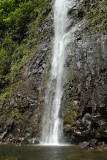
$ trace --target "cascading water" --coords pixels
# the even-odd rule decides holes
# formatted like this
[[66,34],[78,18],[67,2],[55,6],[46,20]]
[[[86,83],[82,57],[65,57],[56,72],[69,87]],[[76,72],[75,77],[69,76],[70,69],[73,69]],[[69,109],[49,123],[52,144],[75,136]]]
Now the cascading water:
[[68,40],[66,31],[68,24],[68,19],[67,15],[68,9],[67,4],[67,0],[57,0],[55,1],[54,10],[54,21],[55,35],[54,42],[53,53],[51,69],[50,78],[48,83],[48,87],[46,95],[46,107],[43,120],[43,125],[41,142],[42,144],[57,145],[61,143],[61,140],[63,136],[63,121],[60,115],[61,100],[62,98],[63,93],[63,89],[64,81],[63,82],[64,76],[64,67],[66,60],[66,48],[69,40]]

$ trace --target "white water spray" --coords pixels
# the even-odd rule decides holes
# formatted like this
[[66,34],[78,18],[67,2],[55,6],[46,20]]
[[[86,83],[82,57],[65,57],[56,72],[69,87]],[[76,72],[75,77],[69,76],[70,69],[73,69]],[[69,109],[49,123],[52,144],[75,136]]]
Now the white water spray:
[[66,48],[69,42],[66,31],[68,24],[68,19],[67,14],[68,10],[67,3],[68,0],[57,0],[55,1],[54,10],[54,20],[55,36],[54,41],[53,54],[52,61],[50,78],[48,83],[48,87],[46,95],[46,107],[43,120],[42,138],[41,143],[44,144],[53,145],[57,145],[61,143],[61,139],[63,138],[63,120],[62,120],[60,111],[62,95],[63,95],[64,75],[64,67],[66,60]]

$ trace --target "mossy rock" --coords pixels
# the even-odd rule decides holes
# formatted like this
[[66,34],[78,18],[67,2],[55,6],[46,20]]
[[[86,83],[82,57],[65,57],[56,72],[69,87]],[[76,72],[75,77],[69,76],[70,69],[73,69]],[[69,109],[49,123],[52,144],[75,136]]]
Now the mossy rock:
[[88,13],[85,13],[85,17],[88,21],[87,26],[88,31],[91,30],[89,31],[93,30],[96,31],[96,30],[103,33],[107,33],[107,1],[105,0],[84,0],[83,3],[83,9]]
[[65,106],[64,107],[64,116],[65,114],[64,119],[64,126],[68,124],[72,127],[73,126],[78,115],[78,106],[76,102],[74,101],[69,103],[71,103],[71,105],[66,105],[68,104],[67,102]]

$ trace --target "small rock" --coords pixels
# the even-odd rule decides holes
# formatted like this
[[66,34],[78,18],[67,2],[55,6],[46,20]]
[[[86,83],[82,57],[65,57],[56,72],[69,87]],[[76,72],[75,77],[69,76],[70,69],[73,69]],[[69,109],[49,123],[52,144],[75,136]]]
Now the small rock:
[[83,149],[88,148],[89,144],[89,142],[83,142],[81,143],[80,144],[80,148]]
[[6,136],[7,132],[8,131],[6,131],[2,133],[0,137],[0,141],[1,140]]
[[81,132],[79,131],[74,131],[75,134],[80,135],[81,135]]
[[67,123],[64,127],[64,132],[71,132],[72,130],[71,126],[68,124]]
[[90,147],[95,147],[97,143],[97,139],[91,139],[90,143]]
[[82,119],[82,123],[86,123],[84,124],[89,125],[91,124],[92,116],[88,113],[86,113]]

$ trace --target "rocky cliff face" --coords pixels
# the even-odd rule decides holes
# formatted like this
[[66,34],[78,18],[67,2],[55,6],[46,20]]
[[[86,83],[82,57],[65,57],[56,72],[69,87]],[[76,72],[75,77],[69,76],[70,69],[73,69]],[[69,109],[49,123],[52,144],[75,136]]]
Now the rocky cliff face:
[[49,74],[50,64],[52,40],[53,30],[53,20],[52,13],[49,13],[48,17],[46,19],[40,29],[44,31],[44,36],[40,39],[41,44],[37,48],[34,55],[22,68],[19,78],[20,79],[19,83],[17,83],[16,87],[15,85],[9,95],[6,96],[4,100],[1,101],[0,108],[0,140],[1,142],[14,143],[36,143],[40,137],[41,129],[42,116],[44,111],[44,107],[45,91]]
[[87,143],[84,143],[85,147],[91,147],[97,145],[95,144],[107,143],[107,105],[106,101],[107,97],[107,80],[106,82],[107,76],[107,53],[106,55],[107,47],[107,35],[102,34],[97,32],[89,31],[86,28],[86,23],[87,23],[85,19],[79,20],[82,15],[81,10],[81,4],[75,2],[73,6],[72,4],[69,14],[71,17],[71,25],[70,29],[71,41],[69,48],[70,49],[66,68],[68,70],[67,75],[68,80],[65,87],[64,104],[64,131],[66,135],[70,138],[71,142],[78,143],[78,142],[87,141]]
[[[83,18],[82,1],[77,0],[77,1],[72,0],[72,1],[68,15],[70,19],[70,25],[68,29],[70,33],[70,37],[71,41],[68,47],[68,52],[69,52],[66,64],[66,74],[67,76],[62,103],[62,107],[64,119],[64,133],[65,137],[72,143],[77,143],[84,142],[83,146],[89,147],[102,144],[107,143],[107,101],[107,81],[106,83],[107,75],[107,56],[106,52],[107,48],[107,35],[100,33],[96,31],[88,31],[86,28],[87,20]],[[0,104],[0,138],[1,142],[20,143],[32,143],[37,141],[40,137],[41,131],[42,117],[44,110],[44,105],[46,90],[47,82],[49,75],[51,56],[51,51],[53,32],[53,16],[51,11],[48,16],[43,25],[44,35],[41,39],[41,44],[35,52],[35,54],[23,67],[20,74],[20,81],[12,92],[11,96],[5,98]]]

